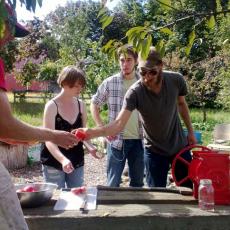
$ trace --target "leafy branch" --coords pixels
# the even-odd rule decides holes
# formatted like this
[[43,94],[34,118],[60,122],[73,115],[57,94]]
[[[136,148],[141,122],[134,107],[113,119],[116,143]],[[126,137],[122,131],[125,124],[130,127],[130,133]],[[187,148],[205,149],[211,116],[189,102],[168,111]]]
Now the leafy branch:
[[[128,43],[133,45],[133,46],[136,51],[141,53],[142,58],[147,58],[150,46],[152,45],[152,41],[153,39],[151,35],[157,32],[163,33],[169,36],[175,33],[171,29],[175,25],[184,21],[192,19],[200,19],[199,22],[192,26],[192,30],[188,37],[188,43],[185,49],[185,53],[188,57],[196,37],[195,28],[200,24],[205,21],[206,21],[209,29],[214,28],[216,23],[216,16],[221,14],[225,15],[230,12],[230,9],[223,8],[223,5],[221,11],[198,12],[187,12],[187,16],[179,18],[171,22],[159,27],[151,26],[147,23],[143,26],[137,26],[132,28],[127,31],[125,38],[128,38]],[[108,25],[112,23],[112,17],[106,9],[102,8],[98,15],[102,24],[103,31]],[[118,45],[123,46],[122,39],[118,41],[113,40],[108,42],[102,49],[110,55],[110,56],[114,56],[113,52],[115,52]],[[182,12],[171,5],[171,0],[156,0],[163,8],[169,10],[174,10],[178,13]],[[164,56],[165,52],[165,40],[161,40],[163,39],[157,41],[156,47],[161,56]]]
[[191,14],[185,17],[181,18],[178,19],[173,22],[167,24],[161,27],[155,28],[154,31],[157,31],[163,29],[161,28],[171,27],[180,22],[193,18],[203,18],[208,16],[212,16],[216,15],[214,16],[221,14],[225,14],[230,13],[230,8],[229,10],[225,10],[217,12],[212,12],[198,13],[194,13],[194,12]]

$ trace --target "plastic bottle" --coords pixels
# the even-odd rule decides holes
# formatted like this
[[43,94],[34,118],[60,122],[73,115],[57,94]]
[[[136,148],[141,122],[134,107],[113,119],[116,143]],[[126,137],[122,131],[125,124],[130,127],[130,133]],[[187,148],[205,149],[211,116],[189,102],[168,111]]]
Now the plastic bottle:
[[208,179],[201,179],[200,182],[198,194],[199,204],[199,208],[202,210],[210,211],[214,211],[214,189],[212,185],[212,180]]

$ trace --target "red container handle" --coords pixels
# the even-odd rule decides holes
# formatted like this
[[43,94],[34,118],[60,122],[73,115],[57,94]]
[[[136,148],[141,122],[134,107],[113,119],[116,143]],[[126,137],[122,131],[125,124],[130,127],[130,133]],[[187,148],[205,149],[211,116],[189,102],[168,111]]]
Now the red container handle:
[[183,183],[189,180],[190,179],[188,175],[180,180],[179,182],[176,177],[174,171],[175,173],[175,167],[177,162],[179,161],[183,163],[187,166],[188,169],[189,167],[191,163],[191,162],[188,161],[182,157],[181,156],[183,153],[187,151],[195,148],[199,148],[203,150],[204,151],[211,151],[212,153],[212,150],[204,146],[198,145],[191,145],[187,146],[178,152],[172,163],[172,176],[174,181],[177,186],[179,186]]

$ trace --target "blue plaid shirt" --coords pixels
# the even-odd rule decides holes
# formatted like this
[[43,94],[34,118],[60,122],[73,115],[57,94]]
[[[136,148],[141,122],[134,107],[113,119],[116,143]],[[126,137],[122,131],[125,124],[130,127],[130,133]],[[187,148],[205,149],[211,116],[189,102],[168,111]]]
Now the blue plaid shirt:
[[[124,98],[125,93],[123,89],[123,77],[121,73],[118,74],[114,75],[104,80],[100,86],[99,87],[95,95],[93,95],[92,99],[92,103],[100,107],[106,104],[108,105],[109,117],[109,122],[114,121],[122,108],[122,106]],[[118,134],[116,139],[111,142],[112,147],[113,147],[120,150],[122,149],[123,137],[123,130],[122,132]],[[139,128],[140,139],[144,138],[143,137],[143,131],[141,123],[139,118],[139,124],[140,130]],[[138,74],[135,74],[136,79],[138,80],[139,78]]]

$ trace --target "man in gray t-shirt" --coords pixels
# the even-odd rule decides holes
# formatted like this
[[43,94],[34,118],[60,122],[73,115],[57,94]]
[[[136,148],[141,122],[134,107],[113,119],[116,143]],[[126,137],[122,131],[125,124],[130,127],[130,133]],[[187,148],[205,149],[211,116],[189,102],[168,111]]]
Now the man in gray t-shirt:
[[[163,63],[159,55],[152,46],[147,60],[140,59],[138,65],[141,77],[127,92],[125,96],[122,109],[115,121],[112,122],[106,126],[98,128],[85,130],[89,138],[100,136],[114,135],[123,128],[134,109],[137,109],[140,115],[144,130],[145,150],[145,155],[146,179],[149,187],[166,187],[167,175],[171,163],[177,153],[188,144],[196,144],[196,139],[194,135],[189,114],[189,110],[185,98],[187,91],[186,84],[182,76],[178,73],[166,71],[163,71]],[[184,178],[188,172],[186,168],[183,164],[178,164],[176,174],[178,178]],[[183,118],[184,123],[188,130],[188,136],[186,137],[183,131],[179,115]],[[183,157],[188,161],[191,160],[190,152],[183,153]],[[182,185],[192,187],[192,184],[189,182]]]
[[134,84],[127,93],[123,105],[123,109],[126,110],[133,111],[135,108],[139,111],[144,129],[145,143],[145,147],[154,153],[159,154],[165,156],[172,156],[180,150],[187,144],[187,140],[184,134],[180,121],[178,114],[178,97],[184,97],[187,92],[186,84],[182,76],[178,73],[170,72],[163,71],[161,74],[163,79],[161,88],[159,92],[157,93],[148,89],[141,80]]

